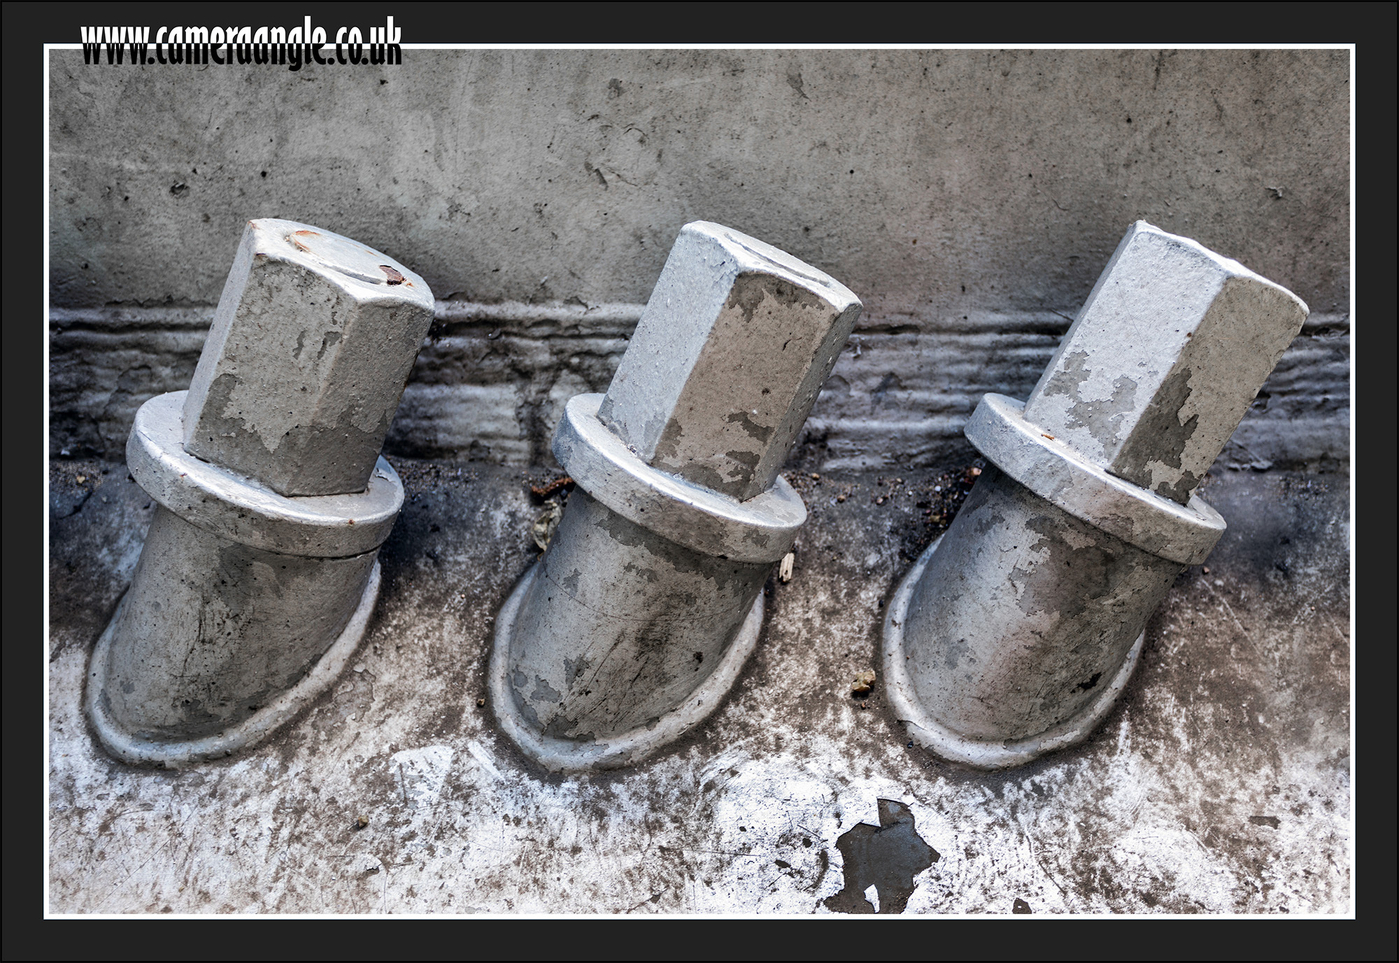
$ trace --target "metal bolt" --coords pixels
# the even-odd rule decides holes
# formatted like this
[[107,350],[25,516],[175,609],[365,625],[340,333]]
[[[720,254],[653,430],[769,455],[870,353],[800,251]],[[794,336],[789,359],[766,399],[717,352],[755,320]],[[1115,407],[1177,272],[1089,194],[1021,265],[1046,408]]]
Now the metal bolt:
[[130,473],[158,504],[129,590],[95,648],[89,668],[87,711],[100,740],[112,754],[133,764],[173,766],[220,757],[261,740],[330,686],[360,641],[379,591],[378,548],[390,532],[403,500],[402,484],[378,451],[431,318],[434,300],[425,282],[398,262],[357,242],[296,222],[268,219],[248,222],[190,390],[154,397],[139,409],[126,449]]
[[1129,229],[1026,404],[988,393],[973,414],[965,435],[990,461],[949,530],[929,547],[898,587],[884,622],[884,662],[890,702],[912,739],[949,760],[987,769],[1011,767],[1084,739],[1110,709],[1140,657],[1146,623],[1184,567],[1204,561],[1225,528],[1223,519],[1193,493],[1309,312],[1294,294],[1196,243],[1139,221]]
[[763,615],[761,589],[773,564],[787,554],[807,512],[800,498],[778,474],[862,307],[855,295],[828,275],[758,240],[713,223],[694,222],[683,227],[606,395],[578,395],[569,401],[553,442],[554,454],[577,484],[545,555],[521,580],[498,616],[490,674],[496,718],[525,752],[549,769],[609,768],[638,761],[706,718],[729,689],[756,641]]
[[184,408],[184,449],[197,457],[254,479],[283,495],[329,495],[364,491],[431,316],[432,298],[423,280],[388,257],[353,240],[291,221],[266,219],[249,222],[229,275]]

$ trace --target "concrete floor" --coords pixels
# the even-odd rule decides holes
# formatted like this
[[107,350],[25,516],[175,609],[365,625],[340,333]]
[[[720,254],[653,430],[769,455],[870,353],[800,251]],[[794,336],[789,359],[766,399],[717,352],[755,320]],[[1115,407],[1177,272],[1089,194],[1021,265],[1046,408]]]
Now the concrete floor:
[[790,583],[770,580],[765,634],[738,684],[713,717],[668,752],[633,768],[597,776],[550,776],[528,765],[492,722],[484,676],[494,613],[537,554],[529,529],[544,507],[528,491],[550,475],[472,463],[396,460],[409,498],[383,553],[383,592],[358,657],[336,686],[265,745],[219,763],[175,771],[136,770],[96,749],[79,708],[87,655],[129,581],[153,506],[119,462],[55,461],[50,469],[48,913],[53,914],[831,914],[1349,914],[1354,912],[1348,475],[1227,471],[1208,478],[1202,493],[1230,523],[1211,559],[1186,571],[1149,625],[1143,660],[1118,705],[1088,743],[992,776],[952,767],[909,745],[876,688],[866,699],[850,695],[857,672],[877,665],[882,604],[923,547],[943,529],[965,489],[971,463],[909,473],[789,475],[810,507]]

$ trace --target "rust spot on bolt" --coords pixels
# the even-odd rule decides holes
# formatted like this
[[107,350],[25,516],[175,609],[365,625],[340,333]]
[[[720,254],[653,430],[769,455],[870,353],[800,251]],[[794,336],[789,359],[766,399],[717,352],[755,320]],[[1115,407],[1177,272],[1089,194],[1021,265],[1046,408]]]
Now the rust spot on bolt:
[[387,274],[387,283],[390,285],[396,285],[404,283],[405,279],[402,274],[391,266],[382,264],[378,266]]
[[307,230],[298,230],[287,236],[287,240],[304,253],[312,253],[310,248],[295,238],[298,235],[319,236],[319,232]]

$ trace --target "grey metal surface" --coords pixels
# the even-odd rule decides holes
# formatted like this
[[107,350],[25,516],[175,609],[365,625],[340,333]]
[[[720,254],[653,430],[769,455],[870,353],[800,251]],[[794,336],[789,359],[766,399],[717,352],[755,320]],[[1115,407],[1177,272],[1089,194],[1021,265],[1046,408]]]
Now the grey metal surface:
[[1223,519],[1192,494],[1306,316],[1306,306],[1289,292],[1193,242],[1138,221],[1128,231],[1023,410],[1008,399],[989,394],[975,412],[966,435],[996,467],[987,470],[936,551],[930,549],[886,616],[884,664],[890,679],[890,699],[913,740],[949,759],[987,769],[1015,766],[1084,738],[1100,723],[1131,670],[1147,621],[1183,567],[1203,561],[1224,530]]
[[186,400],[184,446],[188,452],[287,495],[331,495],[364,491],[420,346],[432,320],[433,296],[423,279],[399,262],[356,241],[295,221],[266,218],[248,222],[227,280]]
[[741,561],[774,562],[786,554],[807,516],[800,496],[780,477],[766,490],[743,502],[675,475],[656,470],[635,456],[620,438],[612,432],[596,417],[603,395],[587,394],[570,398],[555,438],[556,456],[571,478],[615,513],[675,543],[699,553]]
[[1069,514],[1150,553],[1184,564],[1197,564],[1205,559],[1226,527],[1223,518],[1201,499],[1192,497],[1186,506],[1166,499],[1106,471],[1048,435],[1023,416],[1023,404],[1001,395],[989,394],[983,398],[965,428],[966,437],[985,457],[1027,488]]
[[736,562],[689,550],[617,515],[581,491],[575,491],[542,560],[530,569],[498,616],[490,673],[492,708],[505,731],[532,759],[549,769],[609,769],[636,763],[704,720],[720,704],[758,640],[763,614],[761,590],[773,563]]
[[185,391],[154,397],[139,410],[127,447],[127,466],[136,481],[158,502],[204,531],[250,546],[278,553],[309,557],[337,558],[366,553],[378,547],[388,535],[402,506],[403,490],[389,461],[378,456],[364,491],[340,495],[287,497],[188,454],[180,445]]
[[697,221],[683,226],[598,411],[598,417],[648,464],[744,502],[770,489],[859,315],[861,303],[851,291],[830,276],[765,243],[718,224]]
[[504,729],[529,756],[550,769],[609,768],[638,762],[711,714],[723,693],[709,680],[734,678],[755,642],[762,612],[759,594],[772,564],[787,552],[806,513],[799,497],[776,475],[858,315],[861,303],[833,278],[755,239],[715,224],[698,222],[684,226],[607,395],[572,399],[555,439],[555,455],[579,485],[545,553],[497,619],[492,668],[492,708]]
[[[130,474],[158,504],[129,590],[92,653],[86,703],[88,718],[110,753],[140,765],[177,766],[224,756],[263,739],[333,683],[364,633],[379,590],[377,554],[403,503],[402,484],[378,450],[431,314],[432,294],[416,275],[407,276],[378,254],[355,242],[295,222],[265,220],[249,222],[191,389],[153,397],[139,410],[127,445]],[[382,277],[391,288],[416,288],[405,298],[376,290]]]
[[[993,467],[980,476],[958,518],[944,535],[900,608],[891,604],[887,624],[900,623],[901,637],[886,636],[885,670],[891,699],[913,740],[955,761],[987,769],[1023,764],[1043,752],[1084,737],[1111,707],[1098,699],[1104,689],[1126,682],[1118,677],[1149,618],[1171,586],[1183,565],[1142,551],[1057,508]],[[1050,740],[1045,735],[1059,727],[1069,731],[1069,739]]]
[[1025,405],[1024,419],[1114,475],[1183,504],[1224,447],[1259,390],[1305,321],[1309,309],[1295,294],[1193,241],[1138,220],[1126,233]]

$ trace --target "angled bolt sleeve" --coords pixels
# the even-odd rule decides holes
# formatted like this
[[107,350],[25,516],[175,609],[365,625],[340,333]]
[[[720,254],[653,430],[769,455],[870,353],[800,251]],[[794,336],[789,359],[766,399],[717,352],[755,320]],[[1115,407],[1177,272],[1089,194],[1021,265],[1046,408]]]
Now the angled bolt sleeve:
[[522,579],[498,616],[490,674],[493,709],[503,728],[526,753],[549,769],[609,768],[638,761],[704,719],[727,692],[757,640],[762,618],[761,589],[772,564],[788,551],[807,513],[801,499],[778,474],[860,311],[860,301],[836,280],[767,244],[715,224],[699,221],[683,227],[606,395],[579,395],[570,400],[553,442],[553,452],[578,485],[543,558]]
[[332,683],[361,638],[378,592],[377,550],[390,532],[403,500],[402,483],[379,451],[420,344],[432,320],[433,298],[425,282],[398,262],[347,238],[288,220],[265,219],[248,222],[189,391],[157,396],[139,409],[127,447],[128,468],[158,504],[130,588],[94,651],[89,668],[86,708],[100,741],[117,757],[135,764],[172,766],[224,756],[269,734]]
[[1204,561],[1225,528],[1223,519],[1193,492],[1241,420],[1255,395],[1306,318],[1307,306],[1288,291],[1196,243],[1139,221],[1129,229],[1025,405],[988,393],[974,413],[964,433],[990,462],[947,532],[925,552],[897,589],[884,623],[884,663],[891,705],[913,740],[950,760],[982,768],[1010,767],[1085,738],[1111,707],[1137,663],[1147,621],[1184,567]]

